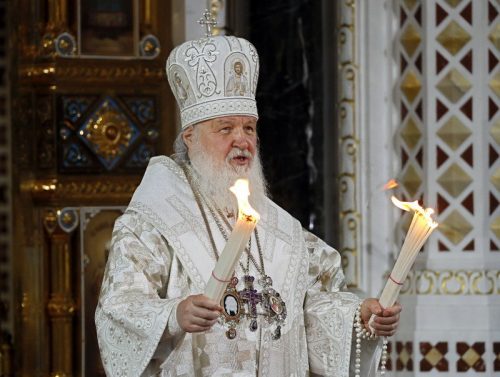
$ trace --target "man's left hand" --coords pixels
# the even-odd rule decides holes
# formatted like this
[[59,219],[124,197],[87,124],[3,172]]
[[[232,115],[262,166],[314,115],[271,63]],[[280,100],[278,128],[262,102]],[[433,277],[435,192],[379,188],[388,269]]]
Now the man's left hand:
[[397,302],[394,306],[384,309],[382,308],[377,299],[371,298],[364,300],[361,306],[361,319],[366,329],[370,330],[368,324],[372,314],[376,314],[372,326],[376,335],[380,336],[389,337],[395,334],[399,324],[400,313],[402,309],[401,305]]

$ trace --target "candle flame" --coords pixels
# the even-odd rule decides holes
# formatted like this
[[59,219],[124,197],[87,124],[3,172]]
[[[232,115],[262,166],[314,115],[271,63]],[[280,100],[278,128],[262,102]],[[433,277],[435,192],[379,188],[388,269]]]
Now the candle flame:
[[398,181],[397,183],[396,179],[391,179],[383,186],[383,190],[390,190],[395,188],[399,186]]
[[418,201],[408,202],[404,202],[397,199],[397,198],[392,195],[391,200],[395,206],[406,211],[411,212],[415,212],[422,216],[426,221],[429,227],[433,229],[439,225],[432,217],[432,215],[435,211],[431,208],[425,208],[425,209],[418,204]]
[[249,185],[248,180],[244,179],[238,179],[232,187],[230,187],[230,191],[236,196],[238,204],[238,217],[243,220],[256,222],[260,219],[260,215],[252,208],[248,201],[248,198],[250,194],[249,189]]

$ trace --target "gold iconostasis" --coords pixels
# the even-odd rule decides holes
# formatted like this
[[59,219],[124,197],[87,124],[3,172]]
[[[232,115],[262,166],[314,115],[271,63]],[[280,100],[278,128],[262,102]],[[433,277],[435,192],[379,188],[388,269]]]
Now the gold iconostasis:
[[169,152],[176,132],[174,104],[164,72],[164,63],[171,48],[171,5],[159,0],[48,0],[19,0],[8,5],[9,32],[11,71],[11,95],[13,190],[13,234],[12,287],[13,303],[11,323],[15,336],[10,352],[2,352],[2,375],[43,376],[105,376],[99,358],[93,317],[114,221],[129,201],[151,156]]

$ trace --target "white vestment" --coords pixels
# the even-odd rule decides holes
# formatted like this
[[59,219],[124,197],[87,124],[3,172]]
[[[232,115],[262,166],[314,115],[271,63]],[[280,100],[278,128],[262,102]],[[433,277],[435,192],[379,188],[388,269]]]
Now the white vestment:
[[[189,295],[203,293],[215,264],[215,260],[206,228],[191,189],[181,168],[171,159],[161,156],[153,158],[126,212],[115,224],[111,249],[95,317],[101,357],[108,376],[324,376],[347,377],[352,359],[351,355],[354,313],[360,301],[358,297],[342,290],[344,285],[340,254],[316,237],[302,229],[300,223],[269,199],[261,213],[261,219],[257,226],[263,253],[266,273],[272,277],[274,289],[281,294],[287,308],[287,317],[280,340],[272,340],[273,328],[260,321],[257,332],[249,332],[247,323],[239,323],[237,339],[226,339],[224,328],[217,323],[209,332],[195,334],[185,333],[178,327],[175,314],[177,303]],[[225,242],[213,219],[207,216],[218,251],[223,249]],[[364,347],[363,355],[371,358],[373,352]],[[257,255],[254,241],[251,252]],[[250,274],[259,277],[254,267]],[[242,274],[238,267],[237,276]]]

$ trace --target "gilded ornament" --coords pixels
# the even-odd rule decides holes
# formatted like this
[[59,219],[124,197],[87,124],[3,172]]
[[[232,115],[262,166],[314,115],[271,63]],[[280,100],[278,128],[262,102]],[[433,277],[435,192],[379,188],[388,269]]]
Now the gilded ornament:
[[422,85],[419,79],[413,70],[409,70],[405,75],[402,81],[400,86],[401,90],[409,103],[413,103],[413,102],[420,92]]
[[414,149],[418,144],[422,138],[422,134],[415,121],[413,117],[410,116],[403,127],[401,131],[401,136],[410,150]]
[[418,29],[411,23],[405,27],[400,38],[402,45],[406,52],[409,57],[412,57],[416,50],[419,46],[421,41],[421,37]]
[[450,6],[455,7],[463,1],[461,0],[446,0],[446,1]]
[[500,146],[500,119],[497,119],[495,123],[492,126],[490,133],[493,139],[494,139],[498,146]]
[[76,306],[71,298],[57,294],[54,294],[49,300],[47,305],[47,309],[49,314],[51,318],[60,317],[70,317],[75,313]]
[[500,241],[500,216],[497,216],[491,223],[491,227],[490,225],[491,230]]
[[438,179],[437,182],[451,195],[456,198],[471,184],[473,180],[472,177],[461,168],[457,163],[453,163]]
[[452,103],[457,103],[470,89],[472,85],[457,69],[453,68],[448,73],[436,86],[439,91]]
[[456,150],[464,141],[468,139],[472,132],[468,127],[464,126],[462,122],[454,115],[438,130],[437,134],[451,149]]
[[464,294],[466,291],[466,280],[462,274],[458,273],[454,273],[450,271],[444,271],[444,276],[441,282],[442,292],[448,295],[455,295]]
[[[469,271],[465,270],[416,270],[414,279],[406,280],[415,286],[400,292],[408,296],[414,293],[418,295],[493,295],[500,294],[500,271],[496,270],[473,270]],[[422,287],[422,283],[423,279],[427,280],[429,283]]]
[[408,193],[412,198],[415,197],[422,184],[422,179],[418,171],[411,162],[410,164],[401,178],[401,182],[404,187]]
[[493,91],[497,98],[498,99],[500,99],[500,72],[497,72],[491,79],[489,85],[490,89]]
[[74,66],[62,66],[51,63],[43,63],[32,65],[20,66],[19,71],[21,78],[34,80],[43,79],[49,74],[54,74],[60,79],[66,79],[90,82],[95,82],[125,80],[129,83],[135,81],[144,82],[145,79],[155,83],[166,80],[163,67],[147,67],[145,62],[141,62],[134,66],[105,66],[88,64],[84,66],[80,65]]
[[[435,284],[436,277],[434,272],[432,271],[424,271],[421,273],[417,274],[416,281],[416,293],[425,295],[426,294],[431,294],[435,289],[436,282]],[[425,280],[427,282],[426,286],[422,285]]]
[[453,210],[445,219],[441,221],[438,230],[449,240],[456,245],[460,243],[473,229],[473,227],[457,210]]
[[500,191],[500,167],[498,167],[491,176],[490,180],[491,182],[498,191]]
[[417,0],[404,0],[404,2],[408,10],[412,11],[415,6],[417,2]]
[[438,35],[437,40],[450,54],[455,55],[471,40],[470,34],[465,31],[457,22],[453,20],[446,26],[442,32]]
[[44,55],[49,55],[55,52],[54,41],[55,35],[51,33],[47,33],[45,34],[44,34],[41,41],[42,51]]
[[498,52],[500,49],[500,23],[497,22],[496,25],[491,33],[490,32],[489,38],[492,43],[495,47]]
[[139,44],[139,47],[140,55],[144,57],[150,58],[154,58],[158,56],[160,52],[160,45],[159,41],[157,37],[151,34],[148,34],[142,38]]
[[46,211],[43,219],[43,223],[45,228],[48,233],[51,233],[56,229],[57,225],[57,215],[56,211],[50,209]]
[[70,56],[75,55],[76,51],[76,41],[74,37],[70,34],[65,32],[58,35],[54,42],[55,47],[55,51],[58,55],[63,56]]
[[61,229],[68,233],[72,232],[78,225],[79,224],[77,211],[71,208],[65,208],[57,212],[58,216],[58,223]]
[[133,131],[131,126],[125,115],[113,107],[112,108],[107,100],[93,115],[86,123],[85,127],[80,130],[80,135],[85,138],[92,147],[97,155],[107,160],[111,160],[122,155],[129,146]]
[[471,288],[471,294],[483,294],[490,295],[494,293],[495,289],[495,280],[484,271],[483,271],[473,273]]

